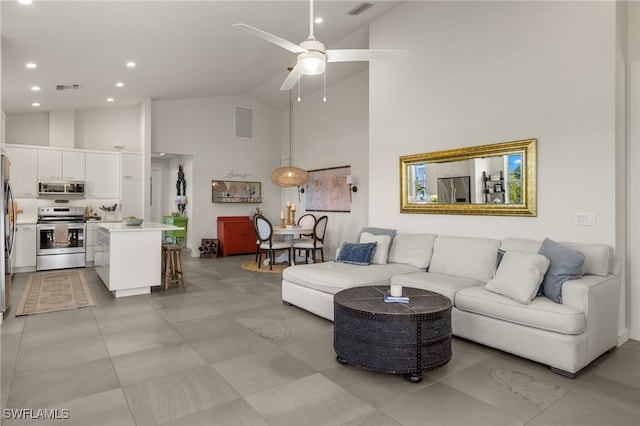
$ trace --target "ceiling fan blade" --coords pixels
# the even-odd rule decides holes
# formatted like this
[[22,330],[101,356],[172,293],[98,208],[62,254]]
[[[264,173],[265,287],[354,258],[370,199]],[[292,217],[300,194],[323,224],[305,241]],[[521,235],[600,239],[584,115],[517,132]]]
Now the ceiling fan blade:
[[359,61],[382,60],[400,60],[407,59],[409,54],[408,50],[395,50],[373,49],[331,49],[326,51],[327,57],[327,62],[338,62]]
[[254,27],[245,24],[239,23],[231,25],[235,28],[265,40],[296,54],[306,52],[308,50],[300,46],[275,35],[269,33]]
[[298,69],[297,65],[293,67],[289,74],[283,83],[280,89],[284,91],[292,89],[299,80],[301,78],[301,74]]

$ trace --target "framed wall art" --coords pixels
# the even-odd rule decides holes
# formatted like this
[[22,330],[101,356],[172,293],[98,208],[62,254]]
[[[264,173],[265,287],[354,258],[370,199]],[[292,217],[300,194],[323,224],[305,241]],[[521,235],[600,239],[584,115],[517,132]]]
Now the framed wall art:
[[351,207],[350,188],[347,182],[347,178],[350,174],[350,166],[343,166],[339,167],[329,168],[314,170],[309,170],[310,179],[305,188],[305,211],[311,211],[342,212],[350,212]]
[[262,203],[261,192],[261,182],[234,181],[218,180],[212,180],[212,203]]

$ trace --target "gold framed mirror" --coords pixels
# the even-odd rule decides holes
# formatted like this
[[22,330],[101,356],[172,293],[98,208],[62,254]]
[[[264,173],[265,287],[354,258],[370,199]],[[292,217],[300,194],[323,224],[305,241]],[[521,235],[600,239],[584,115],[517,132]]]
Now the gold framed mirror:
[[537,216],[536,195],[536,138],[516,141],[404,156],[400,157],[400,213],[458,214],[477,215],[524,216]]

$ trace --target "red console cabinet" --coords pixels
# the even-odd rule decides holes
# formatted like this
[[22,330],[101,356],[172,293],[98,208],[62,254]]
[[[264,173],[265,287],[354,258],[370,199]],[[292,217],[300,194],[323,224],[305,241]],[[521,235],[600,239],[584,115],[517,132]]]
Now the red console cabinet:
[[219,241],[221,255],[224,256],[239,254],[255,253],[256,249],[256,236],[252,220],[247,216],[220,216],[217,220],[217,233]]

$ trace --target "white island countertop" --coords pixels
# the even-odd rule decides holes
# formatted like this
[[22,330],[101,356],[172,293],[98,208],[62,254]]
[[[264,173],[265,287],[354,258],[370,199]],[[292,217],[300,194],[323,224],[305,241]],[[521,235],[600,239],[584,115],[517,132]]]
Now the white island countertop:
[[153,231],[176,230],[181,230],[185,228],[165,224],[153,222],[143,222],[141,225],[131,226],[126,225],[120,222],[116,223],[98,223],[98,227],[103,228],[111,232],[130,232]]

